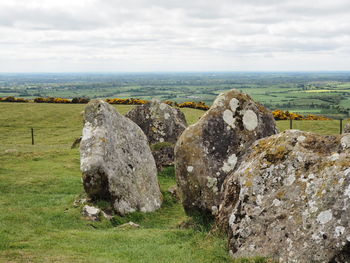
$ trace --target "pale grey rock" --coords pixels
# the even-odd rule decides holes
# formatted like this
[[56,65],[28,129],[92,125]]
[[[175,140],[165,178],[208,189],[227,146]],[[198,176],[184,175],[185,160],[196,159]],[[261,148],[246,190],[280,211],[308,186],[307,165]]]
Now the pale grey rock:
[[248,151],[236,171],[226,178],[224,196],[217,219],[218,225],[229,232],[229,251],[234,258],[262,256],[270,257],[279,262],[350,262],[350,140],[350,134],[339,136],[323,136],[295,130],[291,130],[257,141]]
[[101,211],[100,209],[92,206],[86,205],[85,205],[82,210],[82,214],[87,217],[91,220],[95,221],[99,220],[99,218]]
[[131,221],[129,222],[118,226],[118,228],[125,229],[136,228],[140,228],[140,225],[135,223]]
[[140,128],[133,122],[129,119],[118,113],[115,108],[101,100],[96,101],[91,101],[86,107],[84,116],[85,122],[83,131],[83,135],[80,146],[81,159],[81,170],[83,174],[83,180],[84,188],[88,195],[94,200],[105,200],[110,201],[114,209],[118,214],[123,215],[136,211],[149,212],[156,210],[161,206],[162,198],[157,179],[157,171],[154,159],[151,153],[146,136]]
[[227,175],[231,173],[241,161],[241,157],[256,140],[277,133],[276,125],[272,113],[260,104],[253,101],[251,97],[236,90],[231,90],[218,96],[211,107],[196,124],[189,126],[182,134],[175,147],[175,157],[176,177],[180,196],[185,210],[188,214],[199,213],[210,215],[216,215],[220,204],[220,189]]
[[157,100],[153,100],[147,104],[141,105],[136,107],[126,114],[126,116],[136,123],[144,132],[148,139],[150,144],[166,142],[175,143],[178,139],[181,134],[187,127],[187,123],[184,115],[180,109],[172,107],[164,103]]
[[109,220],[110,220],[114,217],[112,215],[107,213],[103,211],[101,211],[102,216],[106,219]]

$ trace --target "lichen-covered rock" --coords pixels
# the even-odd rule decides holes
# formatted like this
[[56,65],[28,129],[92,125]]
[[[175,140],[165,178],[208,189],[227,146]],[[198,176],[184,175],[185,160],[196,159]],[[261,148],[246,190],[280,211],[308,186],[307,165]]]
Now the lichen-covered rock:
[[153,154],[157,167],[158,171],[160,171],[165,167],[174,165],[174,144],[167,144],[161,143],[165,145],[163,145],[159,147],[155,147],[159,144],[155,145],[151,145],[152,154]]
[[218,221],[221,226],[226,226],[229,234],[229,246],[230,254],[234,257],[268,256],[280,262],[350,262],[350,134],[339,136],[323,136],[295,130],[290,130],[258,141],[252,146],[235,172],[226,178],[224,199],[219,212]]
[[83,184],[88,196],[95,200],[101,199],[110,201],[115,211],[121,215],[136,211],[149,212],[158,209],[161,205],[162,198],[157,179],[157,171],[154,159],[151,153],[146,136],[143,132],[134,122],[120,114],[111,106],[107,103],[100,100],[90,102],[86,107],[84,116],[85,122],[80,148],[81,160],[81,170],[83,174]]
[[350,133],[350,123],[347,123],[344,128],[344,133]]
[[151,102],[146,104],[142,105],[136,107],[126,114],[126,116],[136,123],[144,132],[148,139],[150,144],[161,142],[167,142],[176,143],[177,139],[186,128],[187,124],[184,114],[178,109],[170,106],[157,100],[152,100]]
[[253,101],[251,97],[236,90],[232,90],[218,96],[213,105],[202,117],[197,123],[188,127],[182,134],[175,147],[175,157],[176,177],[182,202],[187,214],[200,213],[208,215],[217,213],[220,200],[220,188],[227,175],[231,173],[240,161],[243,154],[251,145],[256,140],[277,133],[275,122],[271,113],[261,105]]

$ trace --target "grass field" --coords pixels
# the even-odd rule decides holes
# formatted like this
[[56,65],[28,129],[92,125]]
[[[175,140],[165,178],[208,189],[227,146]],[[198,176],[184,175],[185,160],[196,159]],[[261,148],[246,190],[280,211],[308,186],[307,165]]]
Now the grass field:
[[[141,225],[141,229],[121,229],[109,221],[93,222],[87,221],[80,215],[80,209],[73,206],[74,200],[83,194],[79,164],[79,150],[69,148],[76,137],[81,135],[83,105],[0,103],[0,262],[203,262],[231,262],[226,249],[226,238],[209,234],[203,226],[199,225],[184,229],[178,227],[181,222],[190,220],[185,214],[181,205],[167,194],[167,189],[175,183],[174,172],[171,167],[159,174],[159,179],[165,198],[164,206],[155,213],[132,215],[129,219]],[[302,128],[326,134],[338,133],[338,121],[321,122],[304,122],[294,123]],[[195,122],[202,115],[204,111],[183,109],[190,124]],[[122,114],[126,113],[133,106],[115,106]],[[32,147],[31,140],[30,127],[34,127],[36,144]],[[288,128],[289,122],[277,122],[281,130]],[[253,262],[265,262],[262,258]]]

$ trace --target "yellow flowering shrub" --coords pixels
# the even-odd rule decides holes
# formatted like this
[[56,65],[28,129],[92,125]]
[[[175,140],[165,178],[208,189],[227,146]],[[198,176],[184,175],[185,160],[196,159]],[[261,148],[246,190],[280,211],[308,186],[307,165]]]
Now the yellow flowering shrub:
[[331,120],[331,119],[325,116],[319,115],[312,115],[314,114],[307,115],[303,115],[296,113],[290,113],[289,111],[285,111],[278,109],[272,112],[272,113],[276,121],[277,120],[290,120],[288,119],[297,120]]

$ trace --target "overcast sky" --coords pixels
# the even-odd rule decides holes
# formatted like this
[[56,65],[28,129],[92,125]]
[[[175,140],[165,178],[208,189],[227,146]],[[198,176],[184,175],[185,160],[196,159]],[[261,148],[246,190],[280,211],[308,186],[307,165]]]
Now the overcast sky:
[[257,71],[350,70],[350,0],[193,0],[8,0],[0,0],[0,72],[57,72],[112,71],[117,72],[138,71]]

